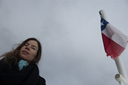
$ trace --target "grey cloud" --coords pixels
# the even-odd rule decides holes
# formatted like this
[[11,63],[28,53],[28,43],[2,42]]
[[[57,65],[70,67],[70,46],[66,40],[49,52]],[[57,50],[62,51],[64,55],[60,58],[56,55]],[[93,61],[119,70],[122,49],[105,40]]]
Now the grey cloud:
[[[99,10],[105,9],[107,15],[109,20],[115,25],[123,24],[127,22],[127,17],[123,18],[121,16],[127,16],[128,11],[120,10],[123,9],[127,9],[127,6],[122,6],[127,4],[122,1],[118,0],[118,1],[104,1],[75,1],[45,1],[40,1],[2,1],[0,9],[0,34],[1,34],[0,38],[1,42],[0,41],[1,53],[2,53],[11,48],[12,46],[29,37],[37,37],[41,41],[43,49],[42,53],[42,57],[39,65],[40,71],[40,75],[46,79],[47,85],[86,85],[84,84],[93,85],[99,85],[97,84],[106,85],[114,85],[119,83],[114,79],[115,74],[118,73],[115,63],[110,57],[106,57],[104,50],[101,36],[100,25],[100,21]],[[125,26],[119,29],[126,32],[127,25],[124,25]],[[122,22],[118,22],[117,18],[113,16],[117,15]],[[127,48],[123,55],[127,56]],[[126,60],[128,59],[125,57],[121,57]],[[118,4],[122,5],[119,8]],[[125,60],[125,66],[127,63]],[[118,10],[116,9],[121,8]]]

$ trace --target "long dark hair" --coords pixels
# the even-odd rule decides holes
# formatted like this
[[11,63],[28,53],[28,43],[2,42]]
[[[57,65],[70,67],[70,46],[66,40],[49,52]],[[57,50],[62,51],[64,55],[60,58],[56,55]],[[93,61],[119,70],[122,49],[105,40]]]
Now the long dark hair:
[[[3,60],[9,64],[11,65],[11,63],[12,62],[15,61],[15,63],[20,60],[19,54],[20,50],[22,47],[22,46],[26,45],[24,44],[31,40],[33,40],[37,42],[38,44],[38,49],[37,54],[34,59],[30,62],[30,64],[37,63],[38,63],[41,58],[42,51],[42,47],[40,42],[35,38],[29,38],[25,40],[15,49],[0,56],[1,57],[5,57],[1,60]],[[10,62],[7,61],[10,60],[11,60],[11,62]]]

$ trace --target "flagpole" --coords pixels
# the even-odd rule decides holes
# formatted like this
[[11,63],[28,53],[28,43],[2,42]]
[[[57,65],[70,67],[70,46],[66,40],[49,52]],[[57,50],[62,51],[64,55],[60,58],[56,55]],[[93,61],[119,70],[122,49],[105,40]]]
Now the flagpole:
[[[120,58],[121,57],[117,57],[115,60],[116,65],[119,73],[120,74],[127,80],[128,80],[127,75],[124,68],[123,64]],[[104,10],[100,10],[99,12],[101,17],[105,19],[107,22],[107,18]],[[122,85],[121,83],[120,85]]]
[[125,84],[123,85],[128,85],[128,81],[123,77],[122,76],[121,74],[117,74],[116,73],[115,78],[119,83],[120,85]]
[[100,16],[101,17],[105,19],[107,21],[108,21],[107,18],[107,17],[104,10],[100,10],[99,12]]
[[124,68],[122,61],[120,57],[117,57],[115,60],[116,65],[119,73],[127,80],[128,80],[127,75]]

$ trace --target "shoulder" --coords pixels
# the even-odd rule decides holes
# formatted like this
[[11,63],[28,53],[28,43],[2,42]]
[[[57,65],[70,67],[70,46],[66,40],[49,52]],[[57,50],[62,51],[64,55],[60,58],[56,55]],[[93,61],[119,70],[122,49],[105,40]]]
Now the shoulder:
[[3,63],[1,59],[0,61],[0,72],[1,72],[3,65]]
[[0,74],[3,70],[3,69],[7,67],[9,65],[5,63],[3,59],[1,60],[0,61]]
[[46,82],[44,78],[40,76],[39,77],[39,82],[37,82],[41,85],[46,85]]
[[0,67],[4,67],[5,63],[6,64],[3,59],[1,60],[0,61]]

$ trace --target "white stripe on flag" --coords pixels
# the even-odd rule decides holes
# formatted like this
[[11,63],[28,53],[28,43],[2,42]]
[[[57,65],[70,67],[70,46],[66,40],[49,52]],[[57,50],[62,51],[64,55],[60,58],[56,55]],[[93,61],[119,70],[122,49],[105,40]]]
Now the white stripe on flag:
[[111,24],[107,24],[106,28],[102,31],[103,34],[107,36],[107,37],[111,39],[121,46],[125,48],[127,44],[128,39],[127,38],[125,35],[113,26]]

